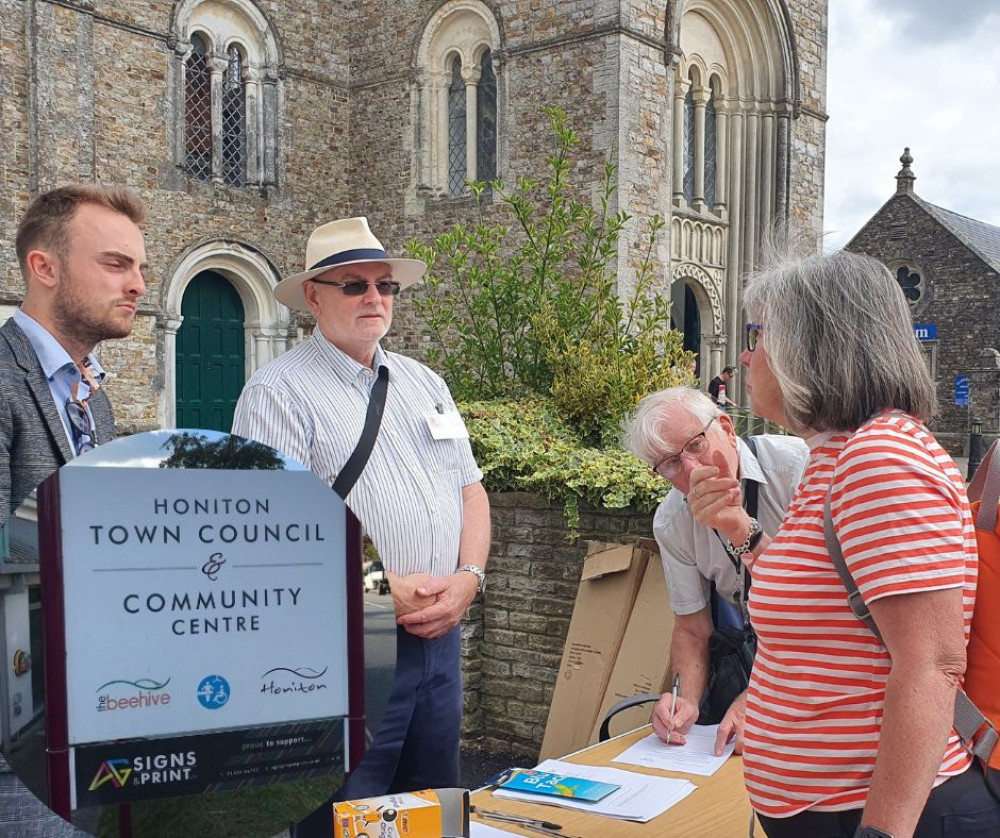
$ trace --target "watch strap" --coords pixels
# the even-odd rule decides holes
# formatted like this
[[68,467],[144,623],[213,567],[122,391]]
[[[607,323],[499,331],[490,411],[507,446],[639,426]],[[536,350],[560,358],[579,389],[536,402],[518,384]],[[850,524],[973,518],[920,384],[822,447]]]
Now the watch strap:
[[472,564],[465,564],[457,567],[457,572],[468,572],[474,574],[477,578],[478,582],[477,587],[480,594],[484,592],[485,588],[486,576],[485,571],[479,566]]

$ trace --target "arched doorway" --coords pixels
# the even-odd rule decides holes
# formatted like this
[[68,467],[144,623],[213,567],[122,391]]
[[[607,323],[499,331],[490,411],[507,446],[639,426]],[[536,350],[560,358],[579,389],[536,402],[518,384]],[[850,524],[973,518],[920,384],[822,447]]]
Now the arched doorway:
[[231,429],[236,402],[244,385],[246,372],[245,349],[244,306],[237,291],[225,277],[214,271],[201,271],[188,285],[182,298],[181,311],[183,321],[177,334],[176,355],[176,426],[182,428],[202,428],[227,432]]
[[703,365],[701,355],[701,315],[697,299],[690,285],[685,281],[681,280],[674,283],[672,289],[671,312],[672,327],[682,332],[683,336],[683,348],[687,351],[694,353],[696,357],[695,375],[700,378]]

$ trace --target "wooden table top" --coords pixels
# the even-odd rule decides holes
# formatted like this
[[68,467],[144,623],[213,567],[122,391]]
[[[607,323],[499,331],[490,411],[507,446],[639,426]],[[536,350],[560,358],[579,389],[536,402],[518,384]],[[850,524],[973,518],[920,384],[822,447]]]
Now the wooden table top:
[[[657,776],[676,777],[688,780],[697,786],[697,790],[656,818],[646,823],[619,820],[574,810],[495,797],[487,789],[473,792],[470,803],[484,808],[553,821],[562,824],[562,834],[579,838],[695,838],[748,838],[751,808],[743,782],[742,757],[732,756],[711,778],[616,763],[610,761],[635,742],[652,733],[649,725],[564,758],[568,762],[587,765],[606,766]],[[472,818],[490,826],[517,834],[537,838],[542,833],[523,829],[514,824],[479,818],[473,813]],[[758,825],[757,836],[764,834]]]

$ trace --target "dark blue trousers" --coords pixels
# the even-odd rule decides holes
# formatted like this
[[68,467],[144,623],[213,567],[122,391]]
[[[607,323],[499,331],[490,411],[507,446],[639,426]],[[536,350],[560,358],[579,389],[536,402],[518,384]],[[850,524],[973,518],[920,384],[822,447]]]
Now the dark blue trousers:
[[[931,791],[913,838],[996,838],[1000,833],[1000,803],[988,789],[982,770],[977,763],[962,774],[951,778]],[[861,819],[862,809],[854,809],[841,812],[827,813],[807,811],[793,817],[780,819],[757,815],[768,838],[852,838]]]
[[293,829],[292,838],[317,838],[330,835],[332,830],[331,802],[429,788],[459,786],[459,744],[463,694],[460,661],[461,627],[456,628],[437,640],[423,640],[398,627],[396,672],[389,702],[377,732],[361,763],[334,797]]

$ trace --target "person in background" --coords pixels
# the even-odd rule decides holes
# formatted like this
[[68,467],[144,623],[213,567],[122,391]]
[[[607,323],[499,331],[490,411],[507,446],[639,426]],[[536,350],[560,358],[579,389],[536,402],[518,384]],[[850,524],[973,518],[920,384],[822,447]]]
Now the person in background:
[[[962,475],[925,425],[936,405],[935,390],[914,334],[908,305],[894,278],[881,263],[864,256],[843,252],[782,263],[749,278],[745,292],[747,346],[741,357],[752,410],[802,436],[811,450],[807,471],[776,536],[745,556],[754,577],[749,610],[760,641],[749,689],[744,736],[745,778],[751,801],[769,838],[808,836],[891,838],[996,835],[1000,826],[1000,808],[952,727],[956,689],[961,688],[977,579],[976,539]],[[851,610],[826,544],[824,507],[829,492],[832,524],[848,566],[882,636],[882,641]]]
[[715,403],[724,408],[729,407],[737,407],[736,403],[729,398],[729,386],[735,377],[736,367],[732,366],[725,366],[719,376],[714,377],[710,382],[708,388],[709,394]]
[[[665,693],[653,710],[653,730],[665,741],[683,743],[684,735],[698,719],[710,672],[709,640],[717,624],[744,628],[743,573],[739,551],[764,543],[776,532],[805,465],[809,451],[803,441],[794,436],[762,435],[754,438],[756,454],[736,435],[732,420],[702,391],[685,387],[674,387],[645,396],[625,425],[623,445],[674,485],[654,514],[653,531],[659,547],[675,622],[670,647],[671,676],[680,675],[680,690],[675,713],[671,716],[671,693]],[[720,723],[717,751],[733,736],[738,749],[742,747],[746,692],[735,700]],[[743,506],[743,486],[751,481],[758,485],[758,518],[752,518]],[[712,585],[717,593],[716,621],[711,606]]]

